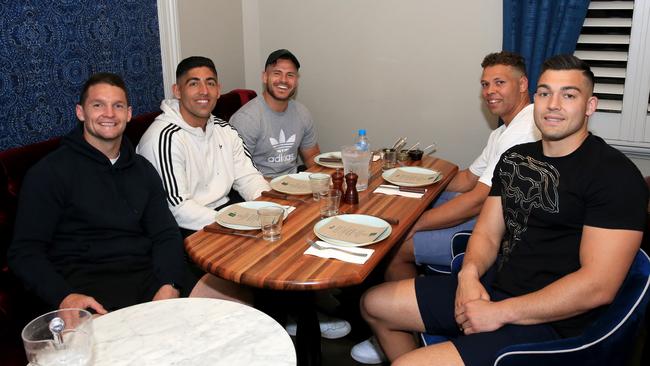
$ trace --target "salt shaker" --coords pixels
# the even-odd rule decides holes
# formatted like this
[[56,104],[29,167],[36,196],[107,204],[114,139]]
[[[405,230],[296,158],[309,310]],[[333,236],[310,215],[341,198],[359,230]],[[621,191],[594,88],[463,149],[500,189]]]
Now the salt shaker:
[[358,192],[356,188],[356,184],[358,179],[358,175],[353,172],[349,172],[349,173],[345,175],[346,187],[347,187],[345,193],[343,197],[343,202],[350,204],[359,204],[359,199]]

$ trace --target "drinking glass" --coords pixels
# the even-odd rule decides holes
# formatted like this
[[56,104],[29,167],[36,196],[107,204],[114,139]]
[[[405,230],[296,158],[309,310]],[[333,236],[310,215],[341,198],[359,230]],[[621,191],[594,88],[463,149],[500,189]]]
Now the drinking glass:
[[37,317],[24,327],[21,334],[28,361],[34,366],[84,366],[89,365],[92,357],[93,334],[92,321],[92,316],[88,311],[80,309],[59,309]]
[[354,172],[358,177],[356,187],[357,191],[362,191],[368,188],[369,168],[372,152],[370,151],[365,151],[357,150],[356,146],[343,146],[341,150],[343,164],[344,166],[344,174],[346,175],[350,172]]
[[329,189],[330,180],[330,176],[328,174],[320,173],[314,173],[309,175],[309,179],[312,192],[314,201],[315,200],[316,202],[319,198],[319,193],[325,191]]
[[395,168],[396,164],[397,157],[397,153],[395,149],[387,148],[383,149],[382,148],[383,158],[382,170],[387,170]]
[[261,226],[262,234],[263,239],[269,241],[275,241],[281,239],[281,234],[282,224],[284,216],[284,208],[275,206],[270,206],[266,207],[263,207],[257,210]]
[[340,204],[341,192],[335,189],[329,189],[319,193],[320,205],[320,210],[321,218],[325,218],[338,215],[339,205]]

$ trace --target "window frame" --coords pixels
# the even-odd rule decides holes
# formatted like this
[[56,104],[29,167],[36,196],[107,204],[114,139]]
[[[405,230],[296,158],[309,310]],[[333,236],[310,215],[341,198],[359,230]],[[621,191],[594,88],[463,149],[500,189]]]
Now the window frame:
[[650,160],[650,107],[648,97],[650,93],[650,0],[635,0],[632,22],[624,88],[622,112],[607,112],[597,111],[590,119],[590,130],[603,138],[610,144],[631,157],[646,159]]

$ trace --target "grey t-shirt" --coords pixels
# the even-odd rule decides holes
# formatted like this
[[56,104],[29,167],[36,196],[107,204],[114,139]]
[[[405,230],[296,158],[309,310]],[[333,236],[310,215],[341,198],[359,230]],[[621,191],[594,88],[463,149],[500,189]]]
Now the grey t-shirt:
[[298,102],[290,100],[287,109],[283,112],[278,113],[270,109],[261,95],[246,104],[233,115],[229,122],[238,131],[252,156],[254,163],[264,176],[275,177],[285,174],[296,173],[298,164],[299,149],[309,148],[317,145],[317,137],[312,118],[307,108]]

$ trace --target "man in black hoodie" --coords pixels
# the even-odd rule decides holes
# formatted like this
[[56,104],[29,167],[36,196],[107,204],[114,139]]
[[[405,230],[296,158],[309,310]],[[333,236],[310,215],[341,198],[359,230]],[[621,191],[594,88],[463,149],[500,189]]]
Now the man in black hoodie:
[[21,191],[13,241],[8,253],[10,267],[23,281],[28,289],[52,308],[88,308],[100,313],[147,301],[187,296],[197,283],[185,268],[182,241],[178,227],[166,204],[165,195],[158,174],[146,159],[136,154],[130,142],[122,136],[131,115],[125,84],[117,74],[99,73],[90,77],[83,88],[75,113],[81,123],[63,139],[61,146],[34,166],[26,175]]

